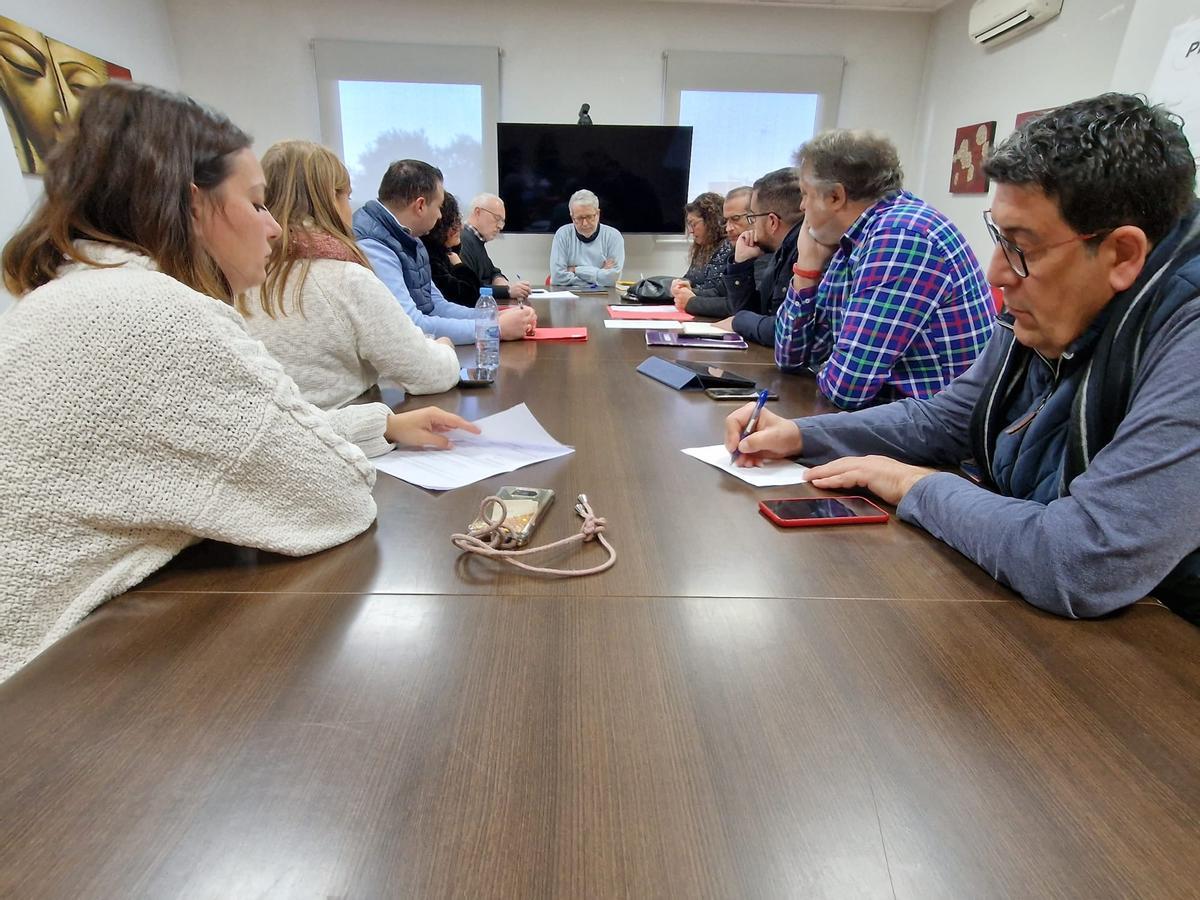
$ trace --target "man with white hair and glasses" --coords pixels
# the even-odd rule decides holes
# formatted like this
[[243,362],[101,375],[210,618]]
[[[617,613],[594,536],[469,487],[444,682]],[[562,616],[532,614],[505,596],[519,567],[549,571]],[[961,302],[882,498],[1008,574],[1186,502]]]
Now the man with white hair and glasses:
[[571,287],[592,287],[611,288],[616,284],[624,264],[625,256],[623,237],[619,231],[600,222],[599,198],[590,190],[580,189],[572,195],[569,202],[570,224],[562,225],[554,235],[550,259],[551,283]]

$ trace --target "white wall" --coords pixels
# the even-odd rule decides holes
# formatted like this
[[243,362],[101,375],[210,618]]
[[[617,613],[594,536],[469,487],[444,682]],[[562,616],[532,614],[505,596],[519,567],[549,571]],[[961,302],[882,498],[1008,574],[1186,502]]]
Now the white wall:
[[[1112,76],[1111,85],[1112,90],[1127,92],[1147,92],[1154,78],[1170,32],[1178,25],[1200,16],[1200,7],[1195,0],[1143,0],[1133,9]],[[1193,147],[1194,151],[1200,153],[1200,147]]]
[[[4,15],[87,52],[130,69],[135,79],[178,90],[179,77],[165,8],[161,0],[105,0],[101,3],[90,0],[7,0],[3,10]],[[14,153],[8,150],[7,130],[0,151],[0,244],[6,240],[19,225],[42,190],[42,178],[23,175]],[[11,301],[0,288],[0,311]]]
[[[839,125],[876,127],[891,133],[905,158],[911,155],[925,49],[931,17],[927,14],[799,10],[738,6],[547,0],[462,0],[456,3],[397,3],[392,0],[257,0],[167,0],[184,90],[228,113],[234,121],[255,135],[259,152],[281,138],[321,139],[310,42],[314,38],[429,43],[499,45],[503,50],[500,116],[506,121],[573,122],[581,101],[591,102],[593,119],[604,124],[661,124],[663,49],[729,50],[742,52],[839,54],[847,58]],[[500,267],[532,279],[547,273],[549,236],[507,236],[489,248]],[[684,267],[684,246],[657,245],[650,237],[632,236],[627,243],[627,276],[681,272]],[[373,185],[357,187],[359,193],[374,191]]]
[[[1012,133],[1016,113],[1054,106],[1109,90],[1115,61],[1131,15],[1134,0],[1066,0],[1061,16],[1000,46],[987,50],[973,43],[968,36],[968,18],[971,0],[958,0],[934,16],[918,123],[918,166],[908,168],[908,184],[916,193],[952,218],[963,231],[982,262],[989,258],[993,248],[982,222],[982,211],[989,207],[989,195],[950,195],[949,183],[956,128],[966,125],[995,120],[997,142]],[[1149,0],[1150,6],[1164,0]]]

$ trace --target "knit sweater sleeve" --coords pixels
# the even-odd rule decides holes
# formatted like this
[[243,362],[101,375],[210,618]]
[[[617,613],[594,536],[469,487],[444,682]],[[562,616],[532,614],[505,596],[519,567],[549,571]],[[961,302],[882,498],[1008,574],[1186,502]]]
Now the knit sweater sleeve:
[[459,372],[458,356],[452,348],[428,338],[401,309],[386,286],[369,269],[347,262],[310,270],[309,277],[330,302],[344,313],[353,331],[359,356],[373,367],[380,376],[398,380],[410,394],[429,394],[449,390],[457,384]]
[[613,287],[619,279],[625,263],[625,250],[623,236],[616,228],[606,228],[604,234],[601,235],[601,242],[604,247],[605,259],[613,259],[614,265],[609,268],[599,267],[595,274],[595,282],[601,286]]
[[733,314],[728,297],[723,294],[719,295],[707,295],[696,294],[687,303],[685,311],[694,316],[720,318],[724,318]]
[[569,226],[565,226],[557,231],[553,238],[549,265],[552,284],[559,285],[573,286],[588,283],[568,270],[568,266],[572,265],[572,252],[575,241]]
[[[183,398],[184,424],[173,437],[181,454],[199,454],[207,443],[187,437],[196,430],[222,429],[232,417],[247,436],[234,454],[212,460],[203,467],[213,472],[207,499],[195,509],[179,509],[167,515],[180,518],[178,524],[194,535],[291,555],[303,555],[344,542],[369,527],[377,512],[371,493],[376,471],[362,451],[339,432],[372,417],[380,429],[386,420],[387,407],[375,403],[383,412],[364,407],[339,423],[303,399],[298,387],[258,341],[249,336],[235,312],[222,310],[220,315],[204,315],[190,331],[192,339],[180,343],[194,359],[176,361],[179,367],[187,366],[196,381],[196,396]],[[371,436],[382,440],[381,429]]]

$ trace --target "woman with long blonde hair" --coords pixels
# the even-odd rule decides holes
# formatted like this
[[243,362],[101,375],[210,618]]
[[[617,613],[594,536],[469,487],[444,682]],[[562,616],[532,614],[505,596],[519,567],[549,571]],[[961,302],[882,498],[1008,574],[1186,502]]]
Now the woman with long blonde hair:
[[402,309],[387,287],[378,279],[354,239],[351,222],[349,172],[330,150],[314,142],[294,140],[276,143],[263,155],[267,206],[283,230],[268,263],[265,283],[238,300],[250,332],[261,340],[300,387],[307,400],[324,409],[336,409],[354,400],[383,378],[395,379],[414,395],[448,391],[458,383],[459,361],[450,341],[428,339]]

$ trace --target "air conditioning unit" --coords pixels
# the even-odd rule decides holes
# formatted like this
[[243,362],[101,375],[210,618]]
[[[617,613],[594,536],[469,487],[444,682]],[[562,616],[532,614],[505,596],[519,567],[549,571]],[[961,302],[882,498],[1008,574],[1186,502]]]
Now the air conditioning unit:
[[969,32],[973,41],[981,45],[992,46],[1005,42],[1018,34],[1055,17],[1061,12],[1063,0],[977,0],[971,7],[969,18]]

